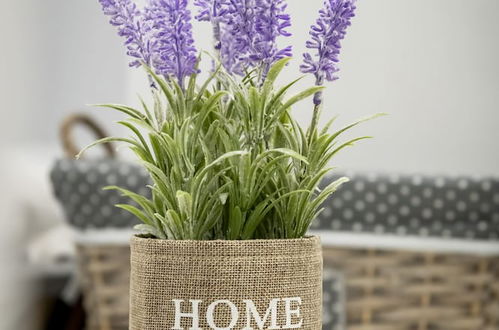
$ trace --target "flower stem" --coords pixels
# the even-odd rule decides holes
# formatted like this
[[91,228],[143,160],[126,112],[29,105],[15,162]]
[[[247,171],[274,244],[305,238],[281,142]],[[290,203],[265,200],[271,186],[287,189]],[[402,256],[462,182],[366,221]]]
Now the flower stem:
[[[313,140],[315,137],[318,124],[322,107],[323,97],[323,91],[319,91],[314,94],[313,102],[314,106],[313,115],[311,125],[308,134],[309,148],[312,144]],[[317,73],[316,78],[316,86],[322,86],[324,82],[323,76]]]
[[312,144],[312,142],[316,135],[316,131],[317,129],[321,111],[322,108],[321,103],[314,105],[313,115],[310,128],[309,127],[308,138],[309,148]]

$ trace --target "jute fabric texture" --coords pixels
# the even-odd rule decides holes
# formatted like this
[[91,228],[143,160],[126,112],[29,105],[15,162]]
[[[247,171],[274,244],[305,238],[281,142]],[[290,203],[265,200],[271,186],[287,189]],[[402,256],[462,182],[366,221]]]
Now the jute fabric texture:
[[318,330],[322,328],[321,320],[322,290],[322,257],[320,241],[317,237],[285,240],[211,241],[177,241],[150,239],[134,237],[131,242],[130,330],[201,329],[279,329],[294,328]]

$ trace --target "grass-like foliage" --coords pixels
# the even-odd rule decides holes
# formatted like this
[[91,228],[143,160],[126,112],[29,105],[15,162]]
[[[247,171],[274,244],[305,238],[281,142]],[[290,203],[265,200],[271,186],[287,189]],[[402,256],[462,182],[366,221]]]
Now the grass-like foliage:
[[129,129],[134,136],[127,138],[105,138],[89,146],[112,141],[126,142],[152,177],[152,199],[112,186],[135,203],[117,206],[135,214],[144,223],[136,227],[143,233],[161,239],[187,240],[300,238],[305,235],[311,223],[321,210],[321,204],[348,178],[341,178],[320,191],[318,186],[325,175],[331,171],[330,160],[342,149],[369,137],[365,136],[342,142],[338,140],[344,132],[369,118],[362,120],[329,134],[329,125],[321,130],[313,127],[306,132],[293,118],[290,110],[296,103],[317,93],[323,87],[311,87],[289,98],[287,92],[297,81],[280,88],[274,86],[276,79],[290,59],[282,59],[272,66],[263,83],[256,83],[251,73],[239,82],[219,69],[201,84],[197,84],[197,74],[191,75],[184,89],[174,80],[167,81],[148,70],[155,84],[154,105],[149,107],[142,101],[143,110],[117,105],[103,105],[126,114],[128,118],[118,123]]

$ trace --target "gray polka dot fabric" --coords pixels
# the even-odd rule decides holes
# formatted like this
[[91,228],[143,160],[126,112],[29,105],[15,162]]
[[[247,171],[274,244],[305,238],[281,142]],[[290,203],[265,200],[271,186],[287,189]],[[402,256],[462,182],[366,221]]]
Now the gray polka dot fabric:
[[345,284],[343,275],[331,268],[325,266],[323,274],[323,330],[345,330],[346,315],[345,306]]
[[120,195],[117,191],[112,190],[104,191],[103,187],[116,185],[148,197],[150,196],[150,190],[146,187],[149,183],[149,176],[142,168],[135,164],[111,159],[79,160],[64,159],[56,161],[51,172],[51,179],[55,196],[61,204],[65,212],[67,221],[74,227],[78,229],[117,228],[131,228],[139,222],[133,215],[126,211],[115,207],[116,204],[126,204],[131,203],[129,199]]
[[[499,240],[499,178],[441,177],[407,176],[364,174],[347,174],[351,181],[343,185],[324,205],[325,208],[311,229],[339,231],[435,237],[462,238],[481,240]],[[322,185],[325,185],[338,177],[334,176],[325,180]]]

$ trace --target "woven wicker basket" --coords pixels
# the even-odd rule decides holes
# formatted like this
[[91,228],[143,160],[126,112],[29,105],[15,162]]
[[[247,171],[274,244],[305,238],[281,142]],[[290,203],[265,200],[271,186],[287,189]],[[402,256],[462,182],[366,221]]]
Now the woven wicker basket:
[[79,268],[81,276],[81,283],[85,299],[84,300],[85,309],[87,312],[86,330],[128,330],[129,300],[130,258],[130,250],[129,246],[117,246],[93,245],[79,244],[77,247],[79,263]]
[[[86,330],[128,330],[129,300],[130,256],[129,238],[131,234],[131,228],[137,221],[133,215],[121,211],[111,205],[127,201],[113,191],[102,191],[103,186],[116,184],[135,191],[147,184],[147,177],[139,172],[136,166],[114,159],[114,149],[106,144],[107,158],[74,161],[74,156],[80,149],[75,142],[72,133],[76,125],[83,125],[94,132],[98,138],[106,137],[106,133],[87,115],[75,114],[66,119],[61,128],[61,138],[67,158],[57,161],[54,165],[51,175],[55,195],[63,207],[68,225],[73,229],[76,237],[79,274],[86,316]],[[110,236],[114,237],[112,242]]]
[[389,251],[326,247],[323,251],[325,268],[332,267],[344,273],[346,281],[347,308],[347,330],[499,330],[499,257],[483,257],[459,254],[444,254]]
[[[345,275],[347,291],[347,330],[499,330],[499,257],[485,257],[457,254],[442,254],[379,250],[324,247],[324,267],[339,270]],[[128,329],[129,266],[129,247],[79,245],[78,249],[83,280],[83,287],[86,297],[86,307],[89,312],[87,330],[115,330]]]

